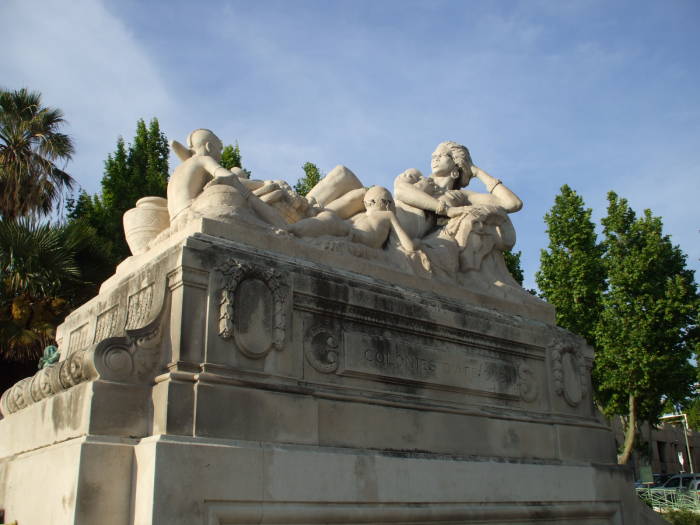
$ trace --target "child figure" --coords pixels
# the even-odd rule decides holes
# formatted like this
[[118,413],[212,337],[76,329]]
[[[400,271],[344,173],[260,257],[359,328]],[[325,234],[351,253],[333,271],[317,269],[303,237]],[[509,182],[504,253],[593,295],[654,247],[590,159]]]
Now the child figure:
[[366,212],[357,215],[350,219],[353,225],[349,233],[349,239],[353,242],[358,242],[377,249],[382,249],[392,230],[396,233],[402,247],[407,251],[412,252],[417,249],[417,243],[412,240],[401,226],[395,214],[394,207],[394,202],[390,192],[385,188],[378,186],[373,186],[367,191],[363,200]]
[[288,227],[288,231],[300,237],[319,237],[323,236],[346,237],[352,242],[363,244],[371,248],[382,249],[393,229],[396,234],[402,247],[409,252],[417,250],[417,245],[404,231],[395,215],[393,198],[387,189],[379,186],[373,186],[366,191],[363,201],[366,211],[356,215],[346,222],[330,211],[323,211],[315,217],[302,220]]
[[240,178],[219,164],[223,147],[221,140],[212,132],[206,129],[197,129],[188,136],[186,147],[176,141],[171,142],[171,146],[182,162],[175,170],[168,183],[167,194],[168,208],[171,224],[179,214],[191,206],[196,198],[207,188],[218,184],[230,186],[232,195],[231,205],[235,208],[250,208],[267,223],[279,227],[284,226],[285,222],[277,212],[259,199],[241,182]]
[[[216,177],[230,176],[230,172],[219,164],[223,147],[221,140],[211,130],[197,129],[189,134],[186,147],[176,141],[171,141],[171,146],[182,162],[175,170],[170,179],[167,190],[167,197],[169,213],[172,222],[180,212],[189,207],[192,202],[203,190],[206,185]],[[239,183],[238,188],[244,198],[250,192]]]

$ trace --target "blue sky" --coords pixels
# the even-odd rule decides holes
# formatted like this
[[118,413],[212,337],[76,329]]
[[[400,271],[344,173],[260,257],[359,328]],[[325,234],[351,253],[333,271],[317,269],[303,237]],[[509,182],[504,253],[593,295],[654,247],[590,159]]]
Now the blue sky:
[[[29,87],[43,92],[45,104],[63,108],[78,150],[68,169],[88,192],[98,191],[103,162],[119,135],[132,139],[137,118],[158,117],[168,138],[183,140],[192,128],[212,128],[226,143],[239,142],[245,166],[258,178],[297,181],[304,161],[315,162],[325,173],[338,163],[350,167],[365,184],[391,187],[394,176],[413,166],[429,174],[430,153],[439,142],[452,139],[468,146],[476,164],[514,189],[526,206],[513,216],[528,286],[533,286],[540,250],[547,242],[543,217],[563,183],[577,189],[598,220],[605,212],[606,194],[610,189],[627,198],[639,214],[645,207],[663,217],[666,230],[688,255],[691,268],[700,269],[700,31],[700,4],[697,0],[631,1],[588,0],[414,1],[375,0],[206,2],[114,0],[3,0],[0,4],[2,58],[0,62],[0,85],[7,88]],[[469,189],[481,190],[476,180]]]

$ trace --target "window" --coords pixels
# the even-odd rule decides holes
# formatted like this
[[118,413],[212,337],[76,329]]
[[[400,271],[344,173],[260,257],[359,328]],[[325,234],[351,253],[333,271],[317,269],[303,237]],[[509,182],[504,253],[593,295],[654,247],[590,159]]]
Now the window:
[[666,442],[662,441],[657,441],[657,449],[660,463],[666,463]]
[[679,486],[680,482],[680,478],[678,477],[674,477],[669,480],[664,486],[666,488],[676,488]]

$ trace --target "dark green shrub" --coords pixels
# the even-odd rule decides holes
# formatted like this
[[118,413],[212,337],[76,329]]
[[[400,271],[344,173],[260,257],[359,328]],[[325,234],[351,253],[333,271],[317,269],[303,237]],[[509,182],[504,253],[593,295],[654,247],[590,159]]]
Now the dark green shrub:
[[662,516],[673,525],[700,525],[700,514],[687,510],[671,510],[667,513]]

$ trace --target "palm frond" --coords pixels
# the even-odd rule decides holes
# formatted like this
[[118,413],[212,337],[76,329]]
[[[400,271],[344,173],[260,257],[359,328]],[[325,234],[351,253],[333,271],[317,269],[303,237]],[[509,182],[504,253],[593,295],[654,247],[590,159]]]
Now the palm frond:
[[60,129],[65,123],[62,112],[58,109],[42,107],[40,94],[24,89],[14,91],[0,91],[0,191],[0,216],[10,218],[34,214],[45,215],[49,213],[65,191],[73,188],[75,181],[70,175],[56,165],[59,161],[67,162],[71,159],[74,152],[72,141],[68,135],[61,133]]

